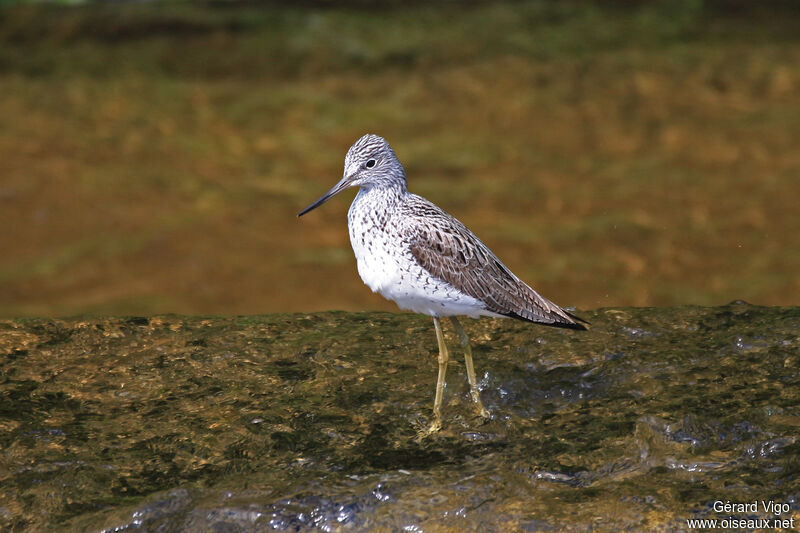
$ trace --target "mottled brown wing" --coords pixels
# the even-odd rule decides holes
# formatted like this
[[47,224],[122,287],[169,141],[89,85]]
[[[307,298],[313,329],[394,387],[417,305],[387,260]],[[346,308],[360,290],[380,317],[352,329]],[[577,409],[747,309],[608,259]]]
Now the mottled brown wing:
[[487,310],[503,315],[548,325],[576,329],[587,329],[581,324],[583,320],[568,313],[552,302],[544,298],[514,275],[465,225],[425,199],[417,196],[409,206],[408,223],[410,251],[419,264],[433,276],[450,284],[459,290],[485,303]]

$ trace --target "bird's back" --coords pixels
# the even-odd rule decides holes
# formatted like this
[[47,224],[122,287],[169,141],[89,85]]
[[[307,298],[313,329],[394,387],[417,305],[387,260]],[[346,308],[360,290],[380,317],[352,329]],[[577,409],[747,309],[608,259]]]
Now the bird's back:
[[477,314],[512,317],[546,325],[576,329],[586,329],[581,320],[540,295],[511,272],[488,247],[461,222],[431,202],[417,195],[408,193],[397,209],[396,215],[402,220],[402,226],[410,255],[417,264],[434,278],[447,284],[457,291],[481,303],[486,312]]

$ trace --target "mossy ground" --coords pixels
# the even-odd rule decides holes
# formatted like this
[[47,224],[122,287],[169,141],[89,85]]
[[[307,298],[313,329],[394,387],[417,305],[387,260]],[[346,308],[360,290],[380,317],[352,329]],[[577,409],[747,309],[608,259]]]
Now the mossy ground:
[[594,328],[586,332],[555,330],[508,320],[469,321],[465,326],[472,338],[482,398],[493,417],[486,423],[473,410],[457,340],[446,331],[453,352],[444,399],[442,432],[420,441],[414,435],[430,423],[437,362],[432,324],[421,316],[381,313],[332,313],[225,318],[170,316],[145,318],[33,319],[0,321],[0,529],[10,531],[91,531],[122,526],[171,531],[372,530],[515,531],[528,529],[670,531],[686,529],[686,518],[725,518],[710,507],[715,500],[788,502],[797,521],[800,364],[800,309],[757,307],[739,303],[715,308],[605,309],[586,313]]

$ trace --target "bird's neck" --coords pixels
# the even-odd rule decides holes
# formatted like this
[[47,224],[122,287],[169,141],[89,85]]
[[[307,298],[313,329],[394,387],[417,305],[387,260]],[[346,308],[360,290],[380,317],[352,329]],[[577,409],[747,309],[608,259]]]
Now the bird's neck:
[[348,224],[352,231],[373,231],[377,229],[382,230],[386,228],[386,224],[398,207],[403,201],[408,192],[405,186],[373,186],[373,187],[361,187],[348,212]]
[[404,182],[395,184],[387,185],[383,184],[378,186],[361,187],[353,203],[354,208],[358,203],[358,210],[369,211],[378,211],[385,212],[393,210],[404,198],[409,193]]

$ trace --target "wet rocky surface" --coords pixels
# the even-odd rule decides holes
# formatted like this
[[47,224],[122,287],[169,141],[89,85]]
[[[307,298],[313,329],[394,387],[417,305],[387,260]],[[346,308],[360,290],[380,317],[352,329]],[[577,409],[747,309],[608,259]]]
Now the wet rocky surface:
[[[7,531],[430,531],[689,531],[688,519],[745,520],[743,530],[758,530],[759,520],[787,520],[788,529],[800,527],[800,307],[759,307],[737,302],[722,307],[622,308],[579,313],[593,323],[590,332],[561,331],[510,320],[467,321],[484,403],[493,415],[488,422],[474,416],[459,345],[452,331],[447,332],[452,354],[444,400],[442,432],[425,440],[416,437],[430,422],[436,373],[436,343],[431,320],[417,315],[378,313],[334,313],[225,317],[146,317],[0,320],[0,530]],[[726,503],[758,505],[727,511],[718,508]]]

